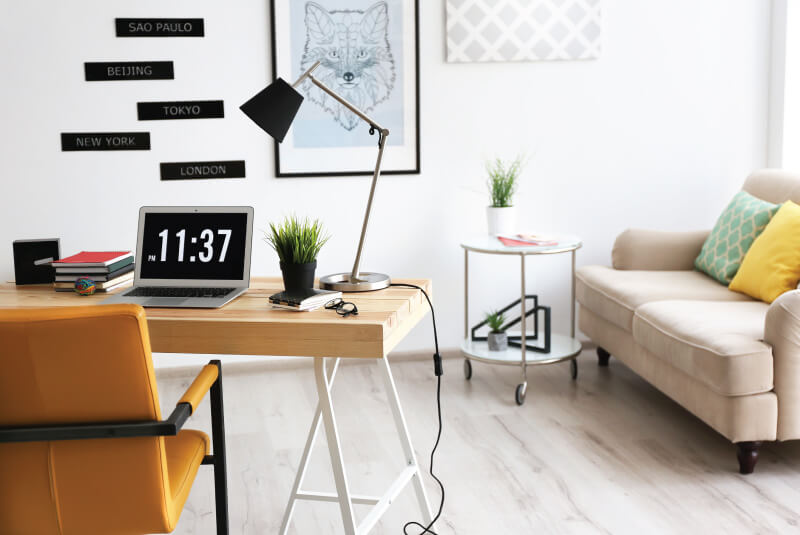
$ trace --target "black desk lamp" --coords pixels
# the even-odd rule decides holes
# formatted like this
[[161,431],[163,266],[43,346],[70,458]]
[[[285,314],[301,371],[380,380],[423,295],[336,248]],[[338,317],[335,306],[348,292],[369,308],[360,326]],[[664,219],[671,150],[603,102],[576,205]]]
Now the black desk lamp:
[[378,154],[354,265],[351,272],[333,274],[320,278],[320,288],[347,292],[371,291],[389,287],[391,280],[388,275],[379,273],[360,272],[359,267],[377,181],[380,174],[380,169],[384,148],[389,131],[379,125],[360,110],[311,74],[320,64],[319,60],[291,86],[280,77],[239,108],[258,125],[278,142],[282,142],[296,115],[304,99],[296,89],[306,78],[356,115],[370,125],[370,134],[378,133]]

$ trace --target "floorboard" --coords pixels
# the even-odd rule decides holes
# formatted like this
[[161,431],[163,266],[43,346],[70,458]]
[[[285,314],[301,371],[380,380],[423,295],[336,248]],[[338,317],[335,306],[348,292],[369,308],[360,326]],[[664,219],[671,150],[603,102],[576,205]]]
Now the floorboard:
[[[435,468],[447,487],[444,513],[436,528],[439,535],[512,533],[580,534],[797,533],[800,520],[800,443],[766,444],[753,476],[738,475],[733,445],[612,358],[609,368],[599,368],[592,353],[586,352],[580,358],[579,380],[571,382],[567,363],[530,369],[526,404],[519,408],[514,402],[514,389],[519,380],[518,369],[475,363],[472,381],[464,380],[461,359],[446,359],[442,392],[445,429]],[[224,370],[231,523],[232,534],[277,534],[316,401],[311,359],[300,359],[295,365],[262,360],[229,366]],[[352,492],[378,495],[402,468],[401,452],[376,366],[368,361],[342,365],[333,394]],[[426,469],[436,430],[435,381],[429,360],[397,360],[392,367],[418,456]],[[175,533],[184,534],[214,534],[212,477],[209,468],[202,468]],[[299,503],[292,533],[321,535],[342,533],[337,504]],[[402,524],[419,516],[411,487],[402,493],[372,533],[402,533]],[[162,410],[167,413],[193,378],[190,371],[163,370],[158,373]],[[334,490],[323,433],[311,463],[305,489]],[[210,430],[207,399],[187,426]],[[439,489],[429,477],[426,481],[432,505],[438,505]],[[359,519],[367,513],[367,506],[354,506]]]

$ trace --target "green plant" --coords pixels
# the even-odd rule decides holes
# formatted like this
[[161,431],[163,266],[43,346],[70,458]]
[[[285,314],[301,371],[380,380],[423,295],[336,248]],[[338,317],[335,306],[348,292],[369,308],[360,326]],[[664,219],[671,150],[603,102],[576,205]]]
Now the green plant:
[[503,314],[498,311],[486,313],[485,319],[492,333],[500,333],[504,332],[503,325],[505,322],[505,318]]
[[512,198],[517,188],[519,176],[522,170],[523,164],[522,157],[519,156],[512,161],[507,163],[499,158],[486,163],[486,170],[488,174],[488,180],[487,182],[492,202],[492,207],[508,207],[512,206]]
[[303,264],[315,261],[322,247],[328,241],[329,236],[325,234],[323,226],[319,220],[300,219],[293,215],[285,218],[280,224],[270,223],[270,230],[265,232],[264,239],[277,253],[281,262],[288,264]]

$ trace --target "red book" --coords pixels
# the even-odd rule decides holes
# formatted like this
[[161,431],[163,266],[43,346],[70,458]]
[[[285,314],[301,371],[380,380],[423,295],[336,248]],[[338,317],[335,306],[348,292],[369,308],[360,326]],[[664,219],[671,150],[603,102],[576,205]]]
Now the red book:
[[63,259],[53,262],[53,266],[70,267],[99,267],[108,266],[133,255],[131,251],[123,251],[91,252],[83,251]]

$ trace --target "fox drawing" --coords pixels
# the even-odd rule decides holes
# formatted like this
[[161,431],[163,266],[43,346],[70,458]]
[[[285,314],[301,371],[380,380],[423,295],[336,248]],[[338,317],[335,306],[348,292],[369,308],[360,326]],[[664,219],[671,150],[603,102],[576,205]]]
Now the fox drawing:
[[[316,2],[310,1],[305,4],[305,19],[307,38],[301,62],[301,72],[307,70],[318,60],[322,63],[314,72],[315,77],[367,114],[380,103],[388,99],[394,87],[396,77],[394,60],[388,40],[388,7],[386,1],[380,1],[365,10],[328,10]],[[350,132],[359,124],[359,118],[307,80],[302,86],[306,97],[332,115],[337,123]]]

